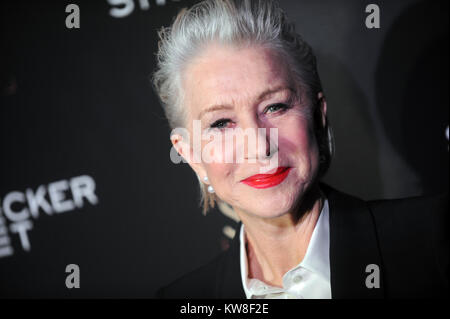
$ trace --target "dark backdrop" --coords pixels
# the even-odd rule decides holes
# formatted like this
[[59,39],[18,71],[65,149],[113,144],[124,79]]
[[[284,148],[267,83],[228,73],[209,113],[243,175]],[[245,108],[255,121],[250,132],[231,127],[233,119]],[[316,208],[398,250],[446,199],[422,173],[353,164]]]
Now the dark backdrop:
[[[169,24],[179,8],[189,5],[194,1],[148,1],[150,8],[140,7],[145,1],[127,0],[135,5],[128,15],[120,18],[111,16],[111,9],[125,7],[106,0],[76,0],[72,1],[1,1],[1,17],[0,199],[0,297],[151,297],[158,287],[206,262],[226,247],[236,222],[216,210],[203,217],[198,204],[197,180],[187,165],[174,165],[170,160],[169,129],[158,101],[149,84],[149,76],[155,64],[154,54],[157,48],[157,28]],[[448,139],[445,134],[448,124],[448,1],[387,0],[375,1],[350,0],[346,1],[281,0],[281,4],[316,53],[336,140],[336,155],[326,181],[334,187],[366,199],[403,197],[440,192],[448,189]],[[81,9],[81,28],[67,30],[65,7],[75,2]],[[381,12],[381,28],[367,29],[365,7],[371,3],[379,4]],[[67,264],[77,264],[80,269],[80,289],[66,289]],[[5,209],[5,201],[14,202]]]

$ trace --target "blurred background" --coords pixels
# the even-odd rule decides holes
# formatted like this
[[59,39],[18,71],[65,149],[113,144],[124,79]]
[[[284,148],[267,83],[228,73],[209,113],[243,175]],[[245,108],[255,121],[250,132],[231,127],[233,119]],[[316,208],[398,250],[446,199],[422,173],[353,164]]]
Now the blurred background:
[[[174,165],[170,160],[169,128],[149,80],[155,61],[158,28],[169,25],[179,9],[197,2],[186,0],[117,0],[25,1],[1,1],[0,104],[0,297],[65,298],[151,298],[157,288],[207,262],[228,246],[237,223],[217,208],[204,217],[198,204],[199,196],[196,178],[187,164]],[[366,199],[394,198],[436,193],[448,190],[448,1],[390,0],[369,1],[357,0],[280,0],[280,4],[316,53],[336,142],[336,155],[325,181],[335,188]],[[67,264],[77,264],[80,270],[80,289],[68,289],[65,284]],[[366,6],[373,3],[380,7],[380,28],[366,28]],[[66,7],[72,3],[78,5],[80,12],[80,28],[66,28]]]

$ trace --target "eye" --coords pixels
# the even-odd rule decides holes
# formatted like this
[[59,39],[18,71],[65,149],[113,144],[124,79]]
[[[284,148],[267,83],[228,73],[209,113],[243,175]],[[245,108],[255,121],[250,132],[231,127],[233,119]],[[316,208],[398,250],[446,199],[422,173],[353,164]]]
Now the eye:
[[276,103],[278,104],[273,104],[266,107],[264,111],[264,113],[272,113],[281,112],[288,109],[290,107],[286,104],[282,103]]
[[216,128],[220,129],[228,127],[227,126],[229,122],[230,124],[231,120],[229,119],[220,119],[214,122],[210,125],[210,128]]

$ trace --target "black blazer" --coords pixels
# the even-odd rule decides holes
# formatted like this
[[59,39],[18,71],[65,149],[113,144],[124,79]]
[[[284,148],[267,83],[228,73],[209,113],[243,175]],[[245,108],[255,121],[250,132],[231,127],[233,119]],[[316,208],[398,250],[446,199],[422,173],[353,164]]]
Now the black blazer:
[[[449,275],[448,200],[448,194],[443,195],[394,200],[366,201],[342,193],[322,184],[321,188],[327,196],[329,205],[330,239],[330,269],[332,298],[440,298],[449,296]],[[246,298],[241,282],[240,265],[239,237],[237,234],[228,249],[208,264],[186,275],[158,291],[156,297],[161,298]],[[366,266],[370,264],[377,264],[380,270],[380,288],[366,288]]]

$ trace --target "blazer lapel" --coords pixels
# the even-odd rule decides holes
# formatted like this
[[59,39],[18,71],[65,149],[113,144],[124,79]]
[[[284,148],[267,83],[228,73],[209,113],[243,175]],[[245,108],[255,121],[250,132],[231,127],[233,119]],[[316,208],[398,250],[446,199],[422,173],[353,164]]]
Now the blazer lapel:
[[232,240],[229,249],[225,252],[224,260],[219,267],[215,293],[217,298],[240,299],[247,299],[242,285],[240,265],[240,241],[239,234],[242,223],[240,222],[237,227],[235,236]]
[[[321,184],[321,188],[327,196],[329,204],[330,244],[330,266],[332,299],[351,298],[383,298],[384,294],[383,273],[382,264],[374,221],[372,215],[365,202],[356,198],[339,192],[326,185]],[[366,278],[374,271],[366,272],[366,267],[371,264],[378,265],[380,277],[380,288],[368,288],[366,285]]]

